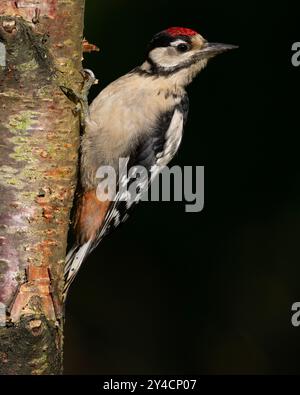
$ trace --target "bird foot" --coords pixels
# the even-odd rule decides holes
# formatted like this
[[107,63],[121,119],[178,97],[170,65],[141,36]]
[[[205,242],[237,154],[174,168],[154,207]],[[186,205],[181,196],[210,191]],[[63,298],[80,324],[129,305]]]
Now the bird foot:
[[75,115],[80,114],[80,120],[82,128],[86,127],[85,126],[85,121],[89,116],[89,111],[88,96],[90,88],[94,85],[98,83],[98,81],[92,71],[88,69],[84,69],[82,73],[84,79],[82,88],[80,93],[76,92],[73,90],[64,86],[60,86],[61,89],[67,97],[75,103],[77,104],[73,112]]

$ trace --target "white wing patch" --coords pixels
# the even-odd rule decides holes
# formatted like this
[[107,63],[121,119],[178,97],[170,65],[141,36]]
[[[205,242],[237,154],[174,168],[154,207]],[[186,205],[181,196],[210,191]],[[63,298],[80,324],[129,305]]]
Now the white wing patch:
[[182,139],[182,135],[184,122],[183,113],[177,109],[176,109],[169,127],[166,133],[166,142],[164,148],[164,150],[156,155],[157,159],[157,166],[166,166],[170,161],[176,153],[180,145]]

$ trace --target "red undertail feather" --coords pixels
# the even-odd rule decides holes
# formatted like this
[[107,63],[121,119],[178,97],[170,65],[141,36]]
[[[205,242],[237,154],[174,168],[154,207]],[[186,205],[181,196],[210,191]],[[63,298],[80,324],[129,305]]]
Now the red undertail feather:
[[80,199],[79,204],[77,210],[75,221],[75,233],[77,236],[77,240],[78,244],[83,244],[90,240],[94,240],[97,234],[103,223],[106,214],[112,202],[108,201],[104,202],[99,201],[96,195],[96,191],[92,190],[84,193]]

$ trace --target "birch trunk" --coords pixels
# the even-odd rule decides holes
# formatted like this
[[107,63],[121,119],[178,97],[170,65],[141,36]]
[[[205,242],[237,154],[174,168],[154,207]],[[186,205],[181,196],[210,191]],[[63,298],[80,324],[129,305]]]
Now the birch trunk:
[[62,296],[64,259],[66,251],[69,216],[76,184],[77,158],[80,125],[78,116],[74,115],[74,105],[63,93],[59,86],[64,86],[78,92],[82,85],[81,65],[84,0],[1,0],[0,5],[0,374],[58,374],[62,373],[63,315]]

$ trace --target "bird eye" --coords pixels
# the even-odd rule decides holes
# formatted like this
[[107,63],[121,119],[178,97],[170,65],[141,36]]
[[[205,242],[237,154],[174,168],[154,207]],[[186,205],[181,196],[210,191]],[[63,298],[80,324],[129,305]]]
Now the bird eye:
[[177,46],[177,50],[182,53],[187,52],[189,50],[189,46],[186,44],[182,43]]

